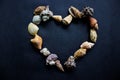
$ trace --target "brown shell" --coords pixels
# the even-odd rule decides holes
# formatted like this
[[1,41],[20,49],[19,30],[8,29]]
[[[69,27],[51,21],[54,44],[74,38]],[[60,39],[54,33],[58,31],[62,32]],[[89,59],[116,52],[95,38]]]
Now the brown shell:
[[98,24],[96,19],[92,17],[90,17],[90,26],[93,28],[98,30]]
[[85,49],[81,48],[77,50],[74,54],[74,58],[76,59],[85,55],[87,50],[88,49]]
[[55,63],[56,63],[56,67],[60,70],[64,72],[63,66],[62,65],[59,60],[56,60]]
[[72,19],[73,19],[71,15],[69,15],[65,17],[62,21],[63,24],[68,25],[71,23]]
[[36,15],[39,15],[42,11],[46,9],[46,6],[38,6],[34,11],[35,16]]
[[82,16],[81,12],[76,8],[72,6],[69,8],[69,13],[75,18],[81,18]]
[[62,20],[62,16],[60,15],[56,15],[52,16],[53,19],[59,22],[63,21]]
[[96,42],[97,38],[97,33],[95,29],[91,29],[90,32],[90,38],[92,42]]
[[35,37],[34,38],[30,40],[37,49],[41,49],[42,47],[42,45],[43,41],[41,37],[36,34],[35,33]]

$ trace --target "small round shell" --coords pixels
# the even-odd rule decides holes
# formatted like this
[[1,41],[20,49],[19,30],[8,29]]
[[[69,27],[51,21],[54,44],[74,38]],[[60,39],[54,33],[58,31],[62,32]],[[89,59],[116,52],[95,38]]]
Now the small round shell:
[[40,25],[41,19],[40,15],[36,15],[34,16],[33,17],[32,22],[38,25],[39,23]]
[[29,23],[28,28],[28,32],[32,35],[38,34],[37,33],[39,29],[38,26],[32,23]]

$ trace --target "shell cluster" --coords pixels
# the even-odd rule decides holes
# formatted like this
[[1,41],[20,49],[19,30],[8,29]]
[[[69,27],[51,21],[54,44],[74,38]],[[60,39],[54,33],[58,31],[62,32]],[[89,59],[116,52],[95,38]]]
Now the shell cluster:
[[69,14],[65,17],[63,17],[60,15],[54,15],[52,11],[50,10],[48,5],[46,6],[39,6],[36,8],[35,9],[33,13],[34,13],[34,15],[32,19],[32,23],[31,21],[28,25],[28,31],[33,37],[30,41],[33,45],[33,46],[39,50],[42,55],[46,57],[46,65],[53,66],[55,66],[60,70],[64,72],[64,68],[61,63],[62,62],[58,59],[58,55],[56,54],[51,53],[46,47],[44,48],[42,47],[43,41],[42,37],[38,35],[38,31],[39,29],[38,25],[42,22],[46,22],[47,21],[51,18],[58,22],[63,23],[64,25],[68,25],[73,21],[71,20],[76,19],[78,20],[84,18],[88,20],[89,21],[90,31],[90,41],[86,41],[82,43],[81,44],[79,48],[75,51],[73,55],[69,56],[69,58],[65,61],[64,65],[68,70],[71,69],[75,68],[76,67],[76,63],[75,60],[84,56],[85,56],[88,50],[89,49],[90,49],[94,46],[98,36],[97,35],[97,30],[99,29],[97,20],[93,17],[94,11],[94,9],[90,7],[84,7],[81,11],[73,6],[71,6],[68,10]]

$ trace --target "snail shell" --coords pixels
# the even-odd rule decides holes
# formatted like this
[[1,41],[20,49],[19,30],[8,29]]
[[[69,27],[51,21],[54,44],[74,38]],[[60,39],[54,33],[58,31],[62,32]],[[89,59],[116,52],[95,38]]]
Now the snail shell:
[[30,40],[37,49],[41,49],[42,47],[42,45],[43,41],[41,37],[36,34],[35,33],[35,37],[34,38]]
[[82,16],[81,12],[76,8],[72,6],[69,8],[69,13],[75,18],[81,18]]

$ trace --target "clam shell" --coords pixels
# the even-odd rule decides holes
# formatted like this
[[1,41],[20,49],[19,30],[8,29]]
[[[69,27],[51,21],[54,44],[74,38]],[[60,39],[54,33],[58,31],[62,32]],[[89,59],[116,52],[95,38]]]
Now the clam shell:
[[63,21],[62,20],[62,16],[60,15],[56,15],[52,16],[53,19],[59,22]]
[[29,23],[28,28],[28,32],[32,35],[38,34],[37,33],[39,29],[38,26],[32,23]]
[[81,18],[82,16],[81,12],[76,8],[72,6],[69,8],[69,13],[75,18]]
[[62,21],[63,24],[68,25],[71,23],[72,19],[73,19],[71,15],[69,15],[65,17]]
[[42,47],[43,40],[42,39],[39,35],[35,34],[35,37],[29,41],[31,41],[32,44],[33,42],[33,44],[37,49],[41,49]]
[[86,53],[87,50],[82,48],[78,49],[74,54],[74,58],[76,59],[80,57],[83,57]]
[[90,31],[90,38],[92,42],[96,42],[97,38],[97,34],[96,30],[92,29]]
[[34,11],[35,16],[36,15],[39,15],[42,11],[46,9],[46,6],[38,6]]
[[90,18],[90,26],[93,28],[98,30],[98,26],[97,21],[95,18],[91,17]]

